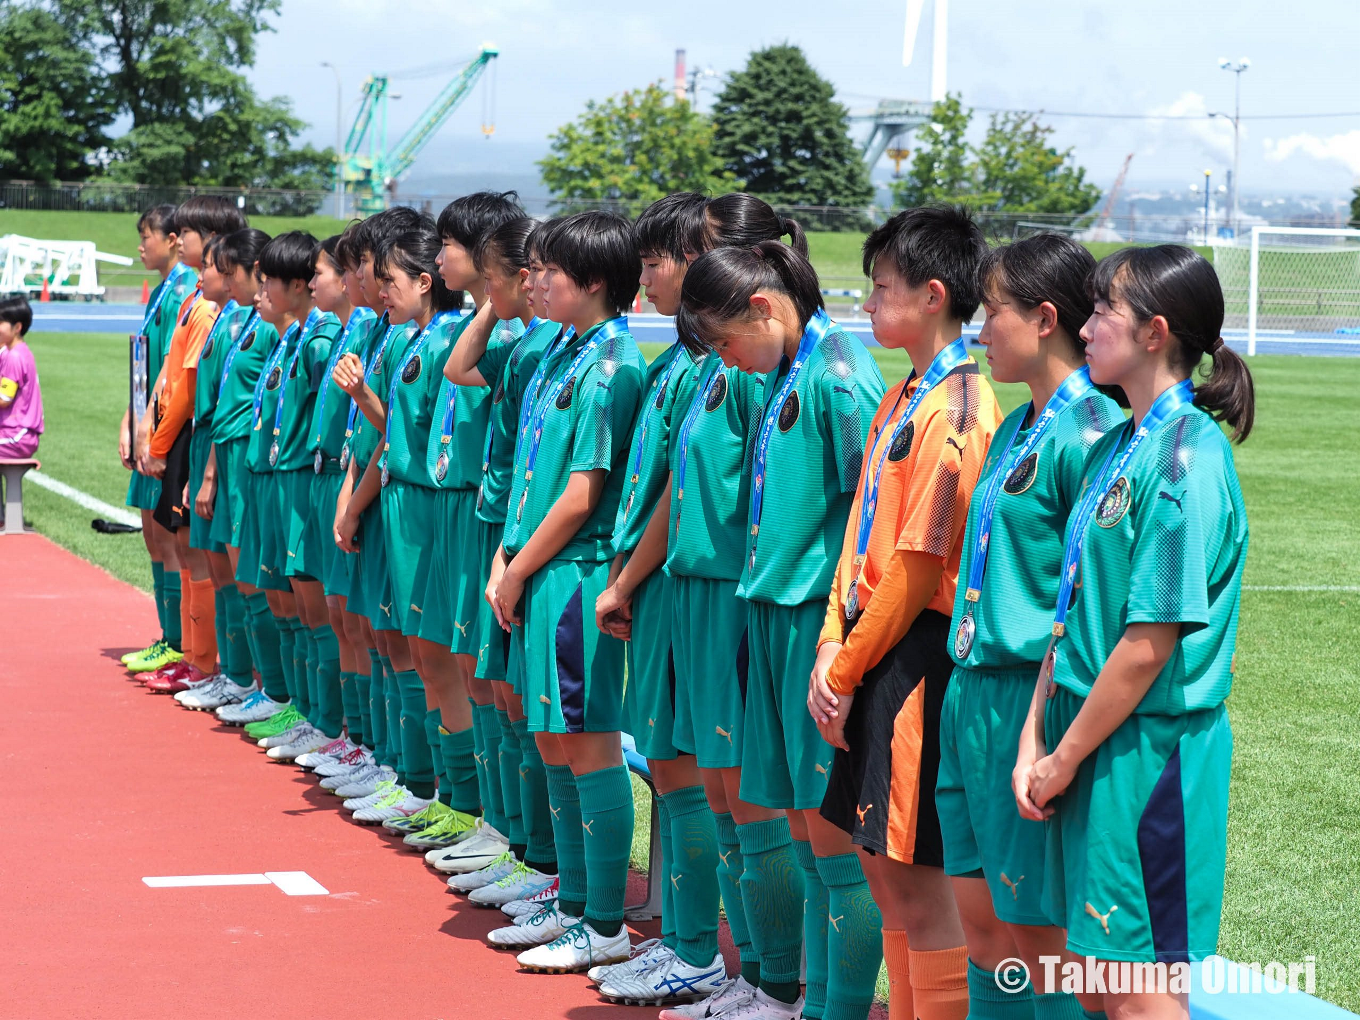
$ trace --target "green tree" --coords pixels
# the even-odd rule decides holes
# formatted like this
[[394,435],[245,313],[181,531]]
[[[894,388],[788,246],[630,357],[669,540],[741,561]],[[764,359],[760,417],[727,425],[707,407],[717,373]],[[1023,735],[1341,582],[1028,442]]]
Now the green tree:
[[82,180],[95,169],[86,157],[105,143],[105,130],[113,120],[115,103],[92,54],[81,47],[79,37],[45,9],[9,6],[0,9],[0,177],[43,181]]
[[963,106],[960,95],[950,94],[933,105],[930,121],[917,131],[916,147],[908,173],[892,185],[895,200],[901,206],[909,208],[934,202],[967,202],[973,191],[973,168],[969,161],[970,148],[965,138],[972,119],[972,110]]
[[986,138],[976,150],[976,198],[980,204],[999,211],[1068,214],[1088,212],[1102,193],[1102,189],[1085,181],[1085,169],[1074,164],[1071,148],[1059,151],[1049,143],[1054,128],[1041,124],[1033,114],[1016,112],[992,114]]
[[713,129],[708,119],[694,112],[687,102],[668,102],[668,93],[655,84],[598,102],[589,101],[583,114],[550,136],[550,154],[538,162],[544,184],[559,201],[612,200],[638,208],[676,191],[709,191],[730,189],[733,181],[713,152]]
[[872,200],[873,190],[862,156],[850,137],[847,110],[834,99],[834,87],[814,70],[799,47],[783,43],[751,53],[744,69],[730,75],[713,108],[714,152],[747,190],[773,203],[836,206],[864,206]]

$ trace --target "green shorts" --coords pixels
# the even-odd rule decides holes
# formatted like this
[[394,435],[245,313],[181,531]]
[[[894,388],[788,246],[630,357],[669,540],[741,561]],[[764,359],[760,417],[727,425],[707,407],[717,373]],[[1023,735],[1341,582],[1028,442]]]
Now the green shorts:
[[160,480],[142,474],[134,469],[131,475],[125,502],[127,506],[145,510],[154,510],[160,500],[161,490],[161,484]]
[[724,768],[741,766],[748,673],[748,602],[736,595],[737,582],[678,575],[673,580],[673,640],[675,668],[675,715],[674,744],[679,750],[694,754],[700,768]]
[[240,529],[240,551],[236,579],[262,589],[292,591],[284,574],[282,561],[287,558],[280,533],[283,507],[274,472],[257,473],[248,471],[244,504],[245,508]]
[[350,611],[368,618],[375,630],[395,631],[399,630],[393,616],[393,601],[391,583],[388,569],[382,515],[379,504],[375,500],[361,515],[357,535],[359,546],[355,564],[355,576],[351,584],[351,594],[348,605]]
[[391,614],[397,629],[407,636],[417,636],[423,619],[425,590],[431,563],[436,530],[444,526],[435,516],[435,489],[392,479],[381,491],[380,504],[384,541],[391,586]]
[[485,578],[480,573],[480,530],[475,516],[477,489],[440,489],[434,491],[432,532],[428,540],[431,548],[423,595],[418,599],[423,611],[419,618],[418,637],[447,647],[455,654],[472,656],[478,654],[478,635],[479,605],[484,603]]
[[554,559],[531,577],[525,607],[525,664],[523,686],[519,689],[530,732],[564,733],[621,731],[623,721],[624,643],[598,630],[593,606],[608,582],[610,562],[588,562]]
[[212,538],[213,527],[212,520],[201,518],[195,510],[197,495],[202,483],[209,453],[212,447],[211,429],[195,427],[190,439],[189,454],[189,544],[193,548],[211,552],[225,553],[225,544]]
[[981,871],[989,889],[996,918],[1011,924],[1042,926],[1050,923],[1042,907],[1044,868],[1044,824],[1022,818],[1015,807],[1011,780],[1020,733],[1028,714],[1039,668],[1038,664],[1017,669],[993,672],[956,668],[944,695],[940,727],[940,755],[935,798],[943,844],[944,869],[948,875],[963,876]]
[[349,586],[349,564],[345,561],[353,557],[341,553],[334,541],[333,526],[338,495],[345,478],[343,473],[323,472],[313,477],[310,493],[310,511],[301,536],[308,572],[322,582],[326,594],[348,596]]
[[494,557],[503,536],[505,526],[501,523],[491,524],[479,519],[476,523],[478,550],[478,575],[481,587],[478,593],[477,640],[477,656],[476,677],[482,679],[508,681],[507,671],[511,640],[511,634],[503,629],[497,621],[494,612],[486,601],[484,595]]
[[672,650],[673,582],[663,569],[657,569],[642,582],[634,593],[631,639],[626,644],[627,684],[624,693],[623,719],[635,741],[637,751],[649,760],[674,760],[678,752],[673,741],[676,701],[675,665]]
[[791,607],[760,601],[749,602],[749,678],[745,708],[740,796],[743,801],[772,809],[818,809],[822,804],[834,750],[821,737],[807,709],[808,683],[816,659],[817,645],[826,612],[826,600],[818,598]]
[[240,527],[245,507],[245,490],[248,474],[245,464],[247,441],[242,438],[215,444],[217,464],[217,483],[211,534],[212,539],[240,548]]
[[[1232,736],[1225,705],[1177,716],[1134,714],[1081,763],[1068,790],[1054,801],[1055,813],[1046,825],[1044,909],[1052,923],[1067,930],[1067,948],[1076,954],[1117,961],[1176,962],[1201,960],[1217,951],[1226,862],[1226,839]],[[1045,707],[1044,727],[1047,747],[1055,748],[1083,705],[1082,698],[1061,686]]]
[[311,490],[316,476],[311,467],[301,470],[276,472],[277,482],[280,488],[283,513],[281,529],[285,550],[285,575],[303,580],[315,580],[319,578],[319,551],[314,548],[309,553],[304,541],[307,525],[312,516]]

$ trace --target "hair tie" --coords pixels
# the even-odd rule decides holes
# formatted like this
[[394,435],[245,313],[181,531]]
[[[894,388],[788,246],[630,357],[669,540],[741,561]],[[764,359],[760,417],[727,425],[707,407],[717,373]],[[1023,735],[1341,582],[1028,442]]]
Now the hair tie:
[[1220,335],[1210,344],[1208,353],[1215,354],[1225,345],[1223,339]]

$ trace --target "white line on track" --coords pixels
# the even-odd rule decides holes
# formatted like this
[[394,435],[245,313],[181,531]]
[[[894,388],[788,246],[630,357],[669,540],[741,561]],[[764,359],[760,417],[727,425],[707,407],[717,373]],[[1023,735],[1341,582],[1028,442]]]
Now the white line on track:
[[26,479],[56,494],[64,497],[86,508],[102,515],[105,519],[119,523],[140,528],[141,524],[140,516],[134,515],[123,508],[116,507],[53,478],[40,471],[34,470],[27,474]]
[[145,877],[141,881],[150,888],[175,888],[221,886],[274,885],[290,896],[319,895],[329,895],[328,890],[304,871],[237,874]]
[[1360,585],[1243,585],[1241,589],[1245,591],[1262,592],[1360,592]]

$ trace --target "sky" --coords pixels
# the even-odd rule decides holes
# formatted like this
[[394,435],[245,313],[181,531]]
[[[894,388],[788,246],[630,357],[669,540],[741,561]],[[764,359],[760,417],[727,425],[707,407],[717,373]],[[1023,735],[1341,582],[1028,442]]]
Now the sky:
[[[285,95],[311,127],[303,137],[319,145],[335,144],[337,80],[322,59],[337,65],[343,88],[343,126],[347,131],[364,77],[373,72],[392,74],[391,137],[395,140],[454,73],[400,80],[400,72],[473,56],[484,41],[498,45],[494,137],[482,137],[482,86],[458,109],[423,153],[408,178],[413,191],[492,173],[532,189],[550,132],[579,115],[586,102],[673,77],[674,50],[684,47],[690,63],[725,73],[739,69],[752,49],[786,41],[800,45],[852,113],[871,110],[879,98],[928,99],[931,1],[927,1],[912,65],[902,66],[905,0],[858,0],[848,5],[787,0],[689,0],[668,5],[603,0],[493,0],[477,5],[457,0],[284,0],[273,33],[261,35],[251,79],[263,96]],[[1097,0],[952,0],[949,9],[948,87],[971,106],[1070,112],[1191,115],[1188,121],[1045,117],[1094,182],[1108,187],[1128,153],[1134,153],[1126,185],[1130,190],[1184,189],[1212,168],[1217,182],[1232,162],[1233,125],[1207,113],[1232,110],[1234,75],[1218,68],[1219,57],[1251,59],[1242,79],[1240,193],[1344,195],[1360,180],[1360,64],[1354,53],[1360,34],[1360,4],[1352,0],[1235,0],[1108,2]],[[715,82],[701,92],[700,107],[707,108]],[[1302,118],[1296,115],[1340,113],[1351,116]],[[1290,115],[1277,119],[1248,120],[1254,115]]]

